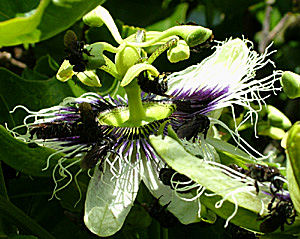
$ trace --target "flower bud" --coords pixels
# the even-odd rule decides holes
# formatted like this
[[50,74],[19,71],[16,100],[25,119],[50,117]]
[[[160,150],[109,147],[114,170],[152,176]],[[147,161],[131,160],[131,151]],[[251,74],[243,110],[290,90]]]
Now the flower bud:
[[212,31],[209,29],[199,26],[184,26],[185,28],[186,33],[187,33],[185,37],[183,37],[187,44],[191,47],[197,46],[198,45],[208,40],[212,35]]
[[300,97],[300,75],[294,73],[289,71],[287,71],[283,73],[281,80],[281,84],[285,93],[286,93],[289,98],[293,99],[299,97]]
[[95,9],[88,13],[83,17],[83,22],[87,25],[91,27],[101,27],[104,23],[100,16],[101,16],[101,9],[99,8],[95,8]]
[[287,129],[291,127],[292,126],[291,122],[283,113],[273,106],[269,105],[268,104],[267,109],[268,119],[270,120],[270,124],[273,126],[278,127],[283,129]]

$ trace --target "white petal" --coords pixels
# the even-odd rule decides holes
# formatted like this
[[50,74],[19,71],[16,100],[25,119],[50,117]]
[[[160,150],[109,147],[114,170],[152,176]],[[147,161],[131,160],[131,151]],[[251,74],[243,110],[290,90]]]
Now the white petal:
[[169,89],[167,93],[173,93],[177,89],[183,89],[183,91],[189,91],[193,92],[193,90],[200,89],[217,90],[217,91],[225,89],[227,87],[236,86],[241,81],[242,77],[246,75],[250,69],[247,63],[247,58],[249,55],[249,50],[243,40],[239,39],[234,39],[227,42],[220,46],[217,46],[214,54],[203,60],[200,64],[191,66],[180,72],[176,72],[168,76]]
[[[197,200],[191,201],[185,201],[178,197],[175,193],[170,187],[165,185],[159,180],[158,176],[157,167],[154,163],[147,160],[143,160],[143,181],[149,190],[156,199],[160,197],[160,205],[164,205],[171,202],[167,208],[171,212],[178,218],[180,222],[184,224],[188,224],[198,222],[202,220],[198,216],[199,206]],[[195,196],[190,193],[186,193],[184,197],[188,198],[192,198]]]
[[[125,219],[132,206],[138,191],[138,187],[141,179],[139,171],[139,166],[128,165],[124,160],[119,160],[119,162],[114,164],[114,167],[110,167],[107,163],[106,165],[104,174],[99,171],[98,167],[95,168],[94,174],[89,183],[85,205],[85,210],[84,221],[89,230],[98,235],[104,237],[112,235],[121,229]],[[114,171],[116,164],[118,164],[117,168],[118,172]]]

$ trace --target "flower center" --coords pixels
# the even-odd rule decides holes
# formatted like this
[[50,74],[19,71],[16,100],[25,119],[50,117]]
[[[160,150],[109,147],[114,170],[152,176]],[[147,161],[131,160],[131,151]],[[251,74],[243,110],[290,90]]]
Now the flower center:
[[175,110],[175,106],[172,102],[149,101],[144,101],[142,104],[145,112],[145,116],[141,122],[137,122],[129,121],[129,108],[124,106],[115,108],[102,113],[98,117],[98,123],[101,125],[105,125],[121,127],[137,127],[146,125],[152,122],[157,121],[168,118]]

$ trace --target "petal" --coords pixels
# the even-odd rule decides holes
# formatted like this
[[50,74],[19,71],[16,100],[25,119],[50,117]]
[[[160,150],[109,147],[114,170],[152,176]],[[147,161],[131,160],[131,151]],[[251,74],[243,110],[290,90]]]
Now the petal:
[[72,65],[70,64],[68,60],[64,60],[64,61],[60,67],[56,75],[56,78],[61,81],[64,82],[72,78],[73,74],[74,74]]
[[200,64],[188,67],[188,68],[180,72],[174,73],[168,76],[169,81],[169,89],[168,93],[173,94],[178,89],[182,89],[182,91],[189,91],[191,92],[195,90],[200,89],[217,92],[227,89],[229,87],[235,87],[248,72],[249,68],[247,64],[247,58],[249,54],[249,50],[245,43],[240,39],[235,39],[229,41],[218,47],[215,53],[202,61]]
[[114,166],[109,166],[107,162],[103,173],[96,166],[94,174],[89,183],[85,205],[85,210],[84,221],[89,230],[98,235],[104,237],[112,235],[121,229],[126,217],[129,212],[137,194],[140,181],[139,165],[130,165],[123,160],[121,158],[118,163],[118,169],[117,176],[114,170],[117,163],[114,163]]
[[[158,177],[157,165],[153,161],[147,160],[142,160],[143,166],[143,170],[142,177],[143,181],[149,190],[155,198],[161,197],[159,201],[163,205],[170,203],[167,208],[171,212],[178,218],[180,222],[184,224],[188,224],[198,222],[202,220],[198,215],[199,205],[197,200],[189,201],[185,201],[177,196],[174,190],[173,191],[170,187],[163,184]],[[185,193],[184,196],[186,198],[192,198],[195,196],[190,193]]]
[[97,75],[94,70],[87,70],[83,72],[79,72],[77,75],[78,79],[84,84],[88,86],[95,87],[99,87],[103,86],[101,85],[99,77]]

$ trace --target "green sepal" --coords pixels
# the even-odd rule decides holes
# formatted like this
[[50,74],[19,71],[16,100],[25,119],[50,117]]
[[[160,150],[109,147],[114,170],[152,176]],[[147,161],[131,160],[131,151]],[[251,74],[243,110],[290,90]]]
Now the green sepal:
[[121,82],[121,84],[120,86],[124,87],[128,85],[130,83],[143,71],[147,70],[155,77],[159,75],[159,71],[153,66],[149,64],[143,63],[138,63],[129,68],[126,73],[124,77]]
[[286,93],[289,98],[294,99],[300,97],[300,75],[294,73],[289,71],[285,71],[282,76],[281,80],[281,84],[285,93]]
[[[1,141],[0,154],[0,160],[1,160],[11,167],[23,173],[34,176],[46,177],[50,177],[52,174],[52,168],[56,165],[58,160],[64,155],[62,154],[58,154],[53,156],[50,161],[50,165],[47,170],[41,170],[46,167],[46,163],[47,159],[51,154],[57,151],[48,148],[39,146],[34,143],[26,143],[20,140],[15,139],[3,126],[0,126],[0,137]],[[70,158],[69,163],[73,162]]]
[[220,159],[220,162],[225,165],[233,164],[237,164],[238,166],[243,167],[247,163],[255,163],[256,161],[243,151],[235,146],[227,142],[225,142],[221,140],[209,137],[207,137],[206,141],[208,144],[213,146],[219,155]]
[[84,84],[88,86],[95,87],[100,87],[102,86],[99,78],[95,72],[96,71],[91,70],[87,70],[83,72],[80,72],[76,75],[80,81]]
[[60,81],[65,82],[70,79],[72,79],[73,74],[74,75],[84,84],[88,86],[95,87],[101,87],[101,83],[99,78],[95,72],[94,70],[87,70],[83,72],[76,73],[73,71],[73,67],[69,62],[68,60],[64,60],[64,61],[60,67],[56,75],[56,78]]
[[288,160],[287,167],[287,177],[289,190],[291,198],[293,202],[294,206],[298,213],[300,213],[300,158],[300,122],[296,122],[289,131],[286,143],[286,151]]
[[286,116],[279,110],[273,106],[271,105],[267,105],[267,109],[266,109],[268,117],[269,120],[271,125],[276,127],[284,129],[288,129],[292,126],[291,122],[288,118],[287,116]]
[[59,69],[56,75],[56,78],[60,81],[65,82],[70,79],[71,79],[74,74],[73,70],[73,66],[70,64],[68,60],[64,60]]
[[190,56],[190,49],[186,42],[183,40],[179,40],[175,46],[170,48],[167,53],[168,60],[172,63],[176,63],[180,61],[188,59]]

